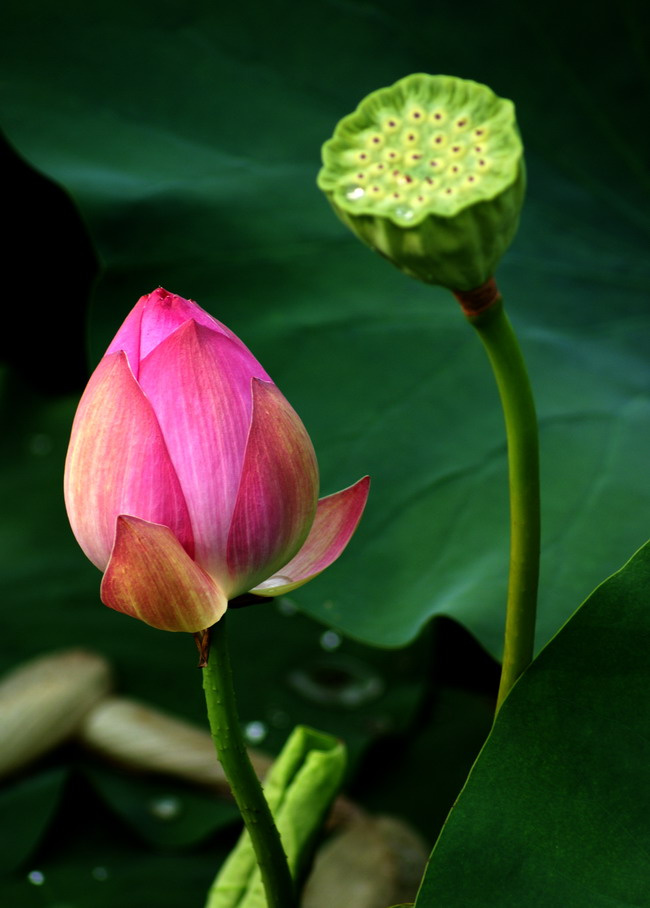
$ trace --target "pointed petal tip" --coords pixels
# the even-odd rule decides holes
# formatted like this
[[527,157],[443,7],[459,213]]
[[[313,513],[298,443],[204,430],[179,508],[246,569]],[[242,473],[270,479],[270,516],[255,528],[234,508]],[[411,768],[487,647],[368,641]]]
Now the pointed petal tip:
[[261,596],[277,597],[286,594],[310,581],[332,564],[345,550],[361,519],[369,493],[370,477],[364,476],[354,484],[338,492],[319,500],[316,515],[310,532],[304,544],[291,561],[250,591]]

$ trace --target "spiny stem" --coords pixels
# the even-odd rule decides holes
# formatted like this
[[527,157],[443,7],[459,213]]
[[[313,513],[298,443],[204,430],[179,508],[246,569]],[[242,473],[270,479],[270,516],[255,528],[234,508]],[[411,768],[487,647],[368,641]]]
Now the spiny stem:
[[203,670],[203,682],[212,737],[221,763],[250,837],[260,869],[268,908],[294,908],[297,904],[295,890],[277,828],[248,755],[241,730],[236,704],[226,633],[226,615],[210,631],[211,636],[209,657]]
[[497,300],[474,316],[466,313],[484,345],[496,379],[504,414],[508,448],[510,507],[510,561],[503,664],[497,703],[497,712],[515,682],[533,659],[540,549],[539,449],[537,420],[534,401],[526,367],[518,341],[504,309],[501,297]]

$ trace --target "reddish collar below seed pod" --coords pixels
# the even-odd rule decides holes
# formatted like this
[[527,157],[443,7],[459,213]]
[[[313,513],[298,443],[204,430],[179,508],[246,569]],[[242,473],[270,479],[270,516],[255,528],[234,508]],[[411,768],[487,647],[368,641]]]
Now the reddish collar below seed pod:
[[468,317],[472,317],[480,314],[501,299],[501,294],[497,286],[493,277],[478,287],[468,291],[453,291],[454,295],[462,307],[464,314]]

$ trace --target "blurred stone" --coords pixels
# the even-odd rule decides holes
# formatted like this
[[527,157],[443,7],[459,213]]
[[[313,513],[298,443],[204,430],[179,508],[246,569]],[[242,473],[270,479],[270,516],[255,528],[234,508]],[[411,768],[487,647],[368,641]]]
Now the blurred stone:
[[[229,788],[224,772],[216,757],[214,744],[209,732],[138,701],[120,697],[110,697],[100,704],[86,717],[78,732],[78,737],[84,744],[111,761],[135,770],[170,775],[226,792]],[[263,776],[272,762],[270,757],[253,750],[248,751],[257,775]]]
[[[81,743],[106,759],[131,770],[172,776],[217,790],[222,794],[230,796],[230,789],[222,767],[217,758],[213,741],[208,731],[136,700],[114,696],[105,699],[89,712],[77,730],[77,737]],[[326,825],[331,829],[347,823],[358,815],[360,809],[340,795],[333,804]],[[273,761],[272,756],[253,748],[248,748],[249,757],[258,777],[263,779]]]
[[112,685],[110,667],[107,661],[98,654],[79,649],[59,652],[39,657],[23,664],[6,675],[0,683],[0,778],[21,768],[64,741],[73,734],[89,710],[108,695]]
[[385,908],[389,905],[414,901],[431,850],[422,837],[403,821],[387,816],[373,817],[363,816],[356,818],[345,828],[325,843],[319,851],[303,894],[300,908],[328,908],[351,905],[355,908]]

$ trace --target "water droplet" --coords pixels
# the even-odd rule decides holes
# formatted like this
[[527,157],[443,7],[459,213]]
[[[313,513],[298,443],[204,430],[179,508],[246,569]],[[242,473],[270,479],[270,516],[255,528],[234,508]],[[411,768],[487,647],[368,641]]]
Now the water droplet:
[[178,798],[174,796],[164,796],[154,799],[149,802],[149,812],[157,819],[164,821],[168,821],[176,818],[181,811],[181,804]]
[[331,652],[341,647],[342,639],[339,634],[332,630],[327,630],[320,636],[320,645],[322,649],[328,652]]
[[108,879],[109,873],[106,867],[100,866],[92,868],[91,875],[95,880],[100,881],[104,881]]
[[286,617],[291,617],[298,613],[298,609],[292,600],[284,597],[275,600],[277,609],[280,614]]
[[275,707],[267,712],[267,717],[270,724],[276,728],[285,728],[289,726],[290,722],[290,715],[285,711]]
[[40,886],[44,884],[45,880],[44,874],[41,871],[35,870],[27,873],[27,878],[29,882],[36,886]]
[[256,719],[246,724],[244,728],[244,737],[251,743],[258,743],[264,740],[268,733],[268,729],[265,723]]
[[359,200],[365,196],[365,191],[362,187],[358,186],[350,189],[346,191],[345,195],[348,200],[353,201]]
[[51,438],[49,435],[41,433],[37,433],[29,437],[28,444],[28,450],[32,455],[41,457],[49,455],[53,448],[53,443]]
[[292,579],[283,575],[277,574],[258,584],[255,589],[261,589],[268,590],[284,586],[292,583]]
[[405,220],[411,220],[414,216],[414,212],[412,208],[402,205],[397,205],[394,210],[395,215]]
[[287,677],[289,685],[306,699],[324,705],[352,709],[373,701],[382,695],[385,683],[373,668],[355,659],[338,655],[334,655],[315,662],[309,666],[294,669]]

